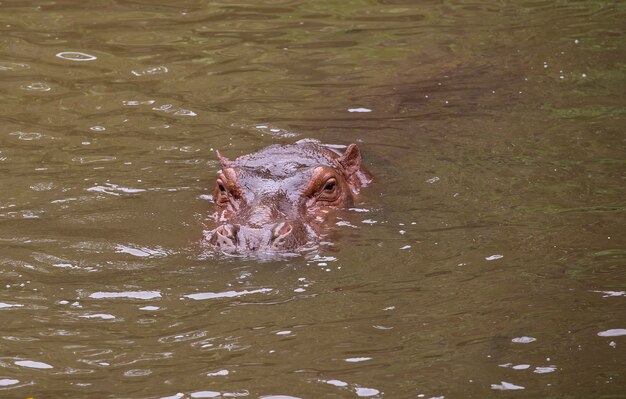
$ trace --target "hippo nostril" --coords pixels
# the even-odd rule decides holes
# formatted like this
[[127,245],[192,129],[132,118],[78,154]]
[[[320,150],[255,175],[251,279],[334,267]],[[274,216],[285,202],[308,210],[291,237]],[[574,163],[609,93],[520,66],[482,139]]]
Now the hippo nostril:
[[276,225],[272,231],[272,234],[273,238],[285,237],[286,236],[293,230],[293,228],[290,223],[285,222],[284,223],[280,223]]
[[216,231],[216,242],[218,246],[224,245],[229,246],[235,245],[237,241],[237,236],[239,229],[238,225],[227,224],[219,227]]
[[274,246],[281,247],[285,246],[292,236],[293,228],[291,224],[287,222],[276,224],[272,230],[272,234],[271,241]]

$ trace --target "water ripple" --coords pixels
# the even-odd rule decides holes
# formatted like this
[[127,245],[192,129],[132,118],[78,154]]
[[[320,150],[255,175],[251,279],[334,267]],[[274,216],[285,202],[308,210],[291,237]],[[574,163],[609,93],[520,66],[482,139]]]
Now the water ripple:
[[92,61],[97,59],[97,57],[96,56],[81,52],[61,52],[56,54],[56,57],[61,58],[66,60],[82,62],[87,61]]
[[94,299],[113,298],[121,298],[138,299],[147,300],[152,299],[161,298],[161,291],[124,291],[122,292],[95,292],[89,295],[89,297]]
[[226,298],[238,297],[240,296],[258,293],[265,293],[273,291],[272,289],[268,288],[260,288],[262,289],[250,290],[236,291],[216,292],[212,292],[198,293],[185,295],[183,296],[190,299],[199,300],[213,299]]

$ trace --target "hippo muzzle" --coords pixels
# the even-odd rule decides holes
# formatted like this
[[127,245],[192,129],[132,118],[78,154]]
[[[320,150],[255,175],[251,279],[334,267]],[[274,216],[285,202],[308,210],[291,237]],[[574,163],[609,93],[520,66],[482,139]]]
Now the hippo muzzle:
[[302,247],[309,241],[304,226],[301,226],[300,231],[294,229],[292,223],[288,222],[280,222],[280,223],[268,225],[257,228],[244,226],[237,224],[225,224],[220,226],[213,231],[210,240],[211,244],[223,251],[228,253],[245,252],[249,251],[254,252],[290,251]]
[[360,152],[355,144],[350,145],[342,155],[318,144],[307,143],[283,146],[270,146],[259,152],[240,157],[232,161],[218,154],[222,168],[218,174],[213,197],[216,206],[215,221],[219,225],[206,234],[209,244],[221,252],[232,254],[247,254],[269,252],[291,252],[307,247],[319,240],[321,227],[326,214],[332,209],[344,208],[352,204],[361,187],[372,179],[362,170]]

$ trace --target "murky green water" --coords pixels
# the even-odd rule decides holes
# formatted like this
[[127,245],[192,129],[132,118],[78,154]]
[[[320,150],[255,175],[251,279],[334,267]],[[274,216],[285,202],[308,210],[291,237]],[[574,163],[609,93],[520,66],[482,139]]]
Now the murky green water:
[[[200,398],[204,397],[391,398],[626,398],[625,102],[626,78],[623,2],[597,1],[452,2],[403,0],[206,2],[108,1],[3,1],[0,5],[0,382],[0,396],[10,398]],[[332,227],[328,242],[316,253],[289,260],[265,262],[209,256],[200,241],[212,207],[208,196],[217,167],[212,148],[234,157],[274,143],[291,143],[304,137],[342,144],[358,142],[377,181],[365,191],[358,209],[339,215],[348,222]]]

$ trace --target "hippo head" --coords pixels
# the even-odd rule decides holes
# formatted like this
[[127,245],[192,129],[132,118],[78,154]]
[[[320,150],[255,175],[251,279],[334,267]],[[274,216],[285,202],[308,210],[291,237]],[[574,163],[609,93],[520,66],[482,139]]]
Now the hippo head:
[[342,154],[319,144],[303,143],[291,145],[274,145],[257,152],[231,160],[216,152],[222,167],[218,174],[213,195],[216,209],[215,220],[219,225],[206,235],[210,244],[221,252],[245,254],[273,252],[291,252],[314,243],[319,237],[320,228],[328,211],[350,206],[362,185],[370,180],[361,168],[361,156],[358,146],[352,143]]

